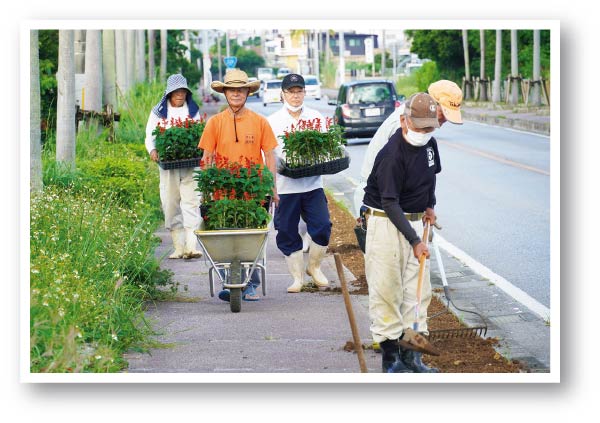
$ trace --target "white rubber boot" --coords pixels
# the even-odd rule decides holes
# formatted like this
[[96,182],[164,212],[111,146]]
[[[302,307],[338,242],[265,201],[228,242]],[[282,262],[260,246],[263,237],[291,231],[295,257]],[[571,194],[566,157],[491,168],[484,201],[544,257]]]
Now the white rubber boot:
[[184,249],[183,241],[184,229],[175,229],[170,231],[174,249],[176,250],[168,257],[171,259],[178,259],[183,257]]
[[287,293],[296,293],[300,292],[304,283],[304,259],[302,250],[299,250],[285,257],[288,267],[289,271],[293,278],[293,284],[287,288]]
[[197,238],[195,234],[193,229],[185,228],[185,243],[183,257],[185,259],[198,258],[202,256],[201,252],[196,250],[197,242]]
[[311,239],[309,234],[307,233],[306,233],[302,235],[303,247],[303,252],[305,253],[309,251]]
[[315,284],[319,287],[325,287],[329,286],[328,280],[322,272],[320,268],[322,260],[324,259],[327,250],[327,246],[322,246],[318,244],[313,241],[312,240],[310,244],[308,265],[305,273],[311,276]]

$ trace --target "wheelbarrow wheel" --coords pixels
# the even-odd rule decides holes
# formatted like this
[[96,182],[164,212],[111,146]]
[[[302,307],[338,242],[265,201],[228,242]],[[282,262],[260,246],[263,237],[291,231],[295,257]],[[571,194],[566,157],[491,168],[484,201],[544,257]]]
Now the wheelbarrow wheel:
[[242,292],[241,288],[231,288],[230,291],[230,308],[231,312],[236,313],[241,311],[241,302]]

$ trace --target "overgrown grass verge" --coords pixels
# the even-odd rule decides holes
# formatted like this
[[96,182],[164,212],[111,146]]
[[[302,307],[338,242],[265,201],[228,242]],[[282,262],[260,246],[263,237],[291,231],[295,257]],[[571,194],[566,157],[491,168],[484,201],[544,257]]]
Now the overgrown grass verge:
[[171,280],[172,272],[161,270],[153,252],[160,241],[153,233],[162,221],[156,164],[149,161],[143,144],[146,119],[151,108],[160,97],[161,89],[155,86],[138,86],[128,100],[131,113],[121,110],[122,118],[116,133],[117,142],[107,143],[107,131],[100,131],[93,123],[78,133],[75,166],[67,166],[54,160],[55,142],[50,136],[43,148],[44,187],[43,193],[31,195],[30,248],[30,366],[31,372],[115,372],[127,367],[122,354],[131,349],[142,350],[151,344],[151,329],[144,319],[144,301],[175,294],[176,288]]

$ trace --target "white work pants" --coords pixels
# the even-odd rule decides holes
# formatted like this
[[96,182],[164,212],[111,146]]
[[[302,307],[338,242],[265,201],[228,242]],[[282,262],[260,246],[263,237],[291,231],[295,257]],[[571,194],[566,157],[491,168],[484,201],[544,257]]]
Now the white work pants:
[[165,227],[169,230],[182,229],[182,228],[195,230],[199,228],[200,222],[200,212],[199,208],[200,202],[199,192],[195,190],[197,186],[196,182],[193,178],[195,170],[200,168],[188,168],[164,170],[159,167],[160,177],[160,194],[161,202],[165,218]]
[[[412,247],[388,218],[370,215],[367,225],[365,264],[366,276],[369,289],[369,312],[371,320],[371,331],[374,342],[380,343],[388,339],[394,340],[400,337],[404,329],[413,327],[415,319],[415,312],[419,267],[419,262],[414,256]],[[427,309],[431,300],[431,289],[429,267],[429,260],[427,260],[423,279],[417,331],[421,333],[427,334]],[[423,221],[410,221],[411,225],[421,237],[423,232]]]

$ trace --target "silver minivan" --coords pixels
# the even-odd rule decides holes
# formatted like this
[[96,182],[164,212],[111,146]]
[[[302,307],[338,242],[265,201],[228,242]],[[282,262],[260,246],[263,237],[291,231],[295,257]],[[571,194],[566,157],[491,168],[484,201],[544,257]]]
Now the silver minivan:
[[261,97],[263,101],[263,106],[267,106],[268,103],[272,103],[281,102],[281,88],[282,80],[268,80],[264,82],[261,94]]

